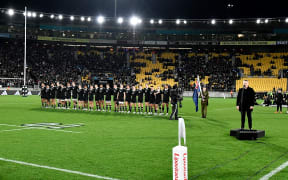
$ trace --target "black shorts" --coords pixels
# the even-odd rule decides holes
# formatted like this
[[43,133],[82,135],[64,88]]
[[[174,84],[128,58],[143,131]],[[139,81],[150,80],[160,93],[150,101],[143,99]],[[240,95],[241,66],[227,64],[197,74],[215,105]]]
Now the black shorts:
[[163,103],[169,104],[169,100],[163,100]]
[[150,103],[150,100],[149,99],[145,99],[145,103]]
[[150,100],[149,103],[151,104],[155,104],[155,101],[154,100]]
[[161,101],[157,100],[159,101],[156,100],[155,104],[161,104]]
[[131,103],[137,103],[137,101],[136,100],[132,100]]
[[143,103],[143,98],[138,98],[138,103]]

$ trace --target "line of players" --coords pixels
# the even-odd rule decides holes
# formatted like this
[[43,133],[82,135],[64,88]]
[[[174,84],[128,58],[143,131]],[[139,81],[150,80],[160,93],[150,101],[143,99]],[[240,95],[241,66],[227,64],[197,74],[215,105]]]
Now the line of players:
[[[97,85],[80,85],[76,86],[75,82],[69,83],[65,85],[58,82],[57,81],[56,86],[53,82],[50,86],[43,83],[41,85],[41,97],[42,107],[49,108],[66,109],[70,109],[72,104],[74,109],[94,111],[94,100],[96,103],[96,111],[111,112],[112,108],[112,98],[113,96],[114,108],[114,112],[126,113],[149,114],[153,114],[153,112],[156,116],[159,112],[159,115],[165,114],[165,106],[166,108],[166,115],[168,115],[169,111],[170,93],[170,89],[168,85],[165,85],[163,91],[159,86],[156,90],[154,87],[149,87],[147,83],[144,89],[140,84],[138,89],[134,86],[130,87],[128,84],[125,89],[121,83],[119,87],[116,84],[112,89],[108,83],[104,89],[103,84]],[[145,112],[144,109],[144,103],[145,105]]]

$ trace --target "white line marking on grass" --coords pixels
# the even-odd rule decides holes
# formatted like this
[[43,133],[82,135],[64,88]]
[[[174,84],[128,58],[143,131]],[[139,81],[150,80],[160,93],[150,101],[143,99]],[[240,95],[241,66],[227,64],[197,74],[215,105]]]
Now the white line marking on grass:
[[17,131],[29,129],[33,129],[33,127],[28,127],[30,128],[21,128],[13,129],[5,130],[1,130],[0,132],[4,132]]
[[14,163],[24,165],[36,167],[47,169],[59,171],[68,173],[80,175],[85,176],[96,178],[108,180],[119,180],[114,178],[102,176],[94,174],[85,173],[77,171],[70,170],[64,169],[53,167],[41,165],[30,163],[14,160],[7,159],[3,158],[0,157],[0,161],[2,161]]
[[282,170],[288,166],[288,161],[284,163],[275,169],[271,171],[271,172],[259,179],[260,180],[267,180],[274,175]]
[[[57,131],[69,133],[81,133],[83,132],[74,131],[60,130],[56,129],[52,129],[37,127],[32,127],[29,129],[35,129],[48,130]],[[22,126],[7,124],[0,124],[0,125],[5,126],[18,127],[22,127],[22,129],[26,129],[24,127],[26,126]]]

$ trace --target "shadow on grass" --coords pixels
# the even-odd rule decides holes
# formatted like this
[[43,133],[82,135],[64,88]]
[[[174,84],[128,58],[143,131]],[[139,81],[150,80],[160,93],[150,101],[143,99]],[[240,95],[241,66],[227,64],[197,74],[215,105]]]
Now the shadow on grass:
[[[148,115],[140,114],[142,115],[136,114],[132,114],[134,113],[127,114],[112,112],[105,112],[91,111],[87,111],[68,109],[50,109],[36,108],[32,108],[31,111],[46,112],[55,113],[72,114],[79,114],[92,115],[107,116],[107,115],[116,117],[120,117],[129,119],[134,120],[138,120],[139,117],[140,118],[150,119],[157,120],[168,120],[170,121],[168,116],[160,116]],[[137,116],[138,118],[136,118]]]

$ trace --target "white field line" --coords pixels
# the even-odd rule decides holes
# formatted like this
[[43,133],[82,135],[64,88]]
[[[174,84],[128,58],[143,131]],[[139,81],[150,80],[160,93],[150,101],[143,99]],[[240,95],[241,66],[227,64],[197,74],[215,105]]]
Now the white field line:
[[287,161],[275,169],[273,170],[272,171],[261,178],[258,180],[267,180],[274,175],[284,169],[288,166],[288,161]]
[[4,132],[17,131],[31,129],[33,129],[33,127],[28,127],[26,128],[21,128],[13,129],[5,130],[1,130],[0,132]]
[[94,174],[85,173],[77,171],[70,170],[59,168],[47,166],[41,165],[30,163],[14,160],[7,159],[3,158],[0,157],[0,161],[2,161],[14,163],[23,165],[36,167],[41,168],[47,169],[54,170],[62,172],[66,172],[67,173],[80,175],[90,177],[101,179],[110,180],[117,180],[119,179],[108,177],[102,176]]
[[[61,130],[55,129],[51,129],[39,127],[32,127],[29,129],[37,129],[46,130],[57,131],[69,133],[83,133],[81,132],[73,131]],[[12,125],[8,124],[0,124],[0,126],[4,126],[17,127],[22,127],[22,129],[28,129],[26,128],[25,127],[25,126]],[[21,130],[20,128],[19,130]],[[5,131],[4,129],[3,131]]]

